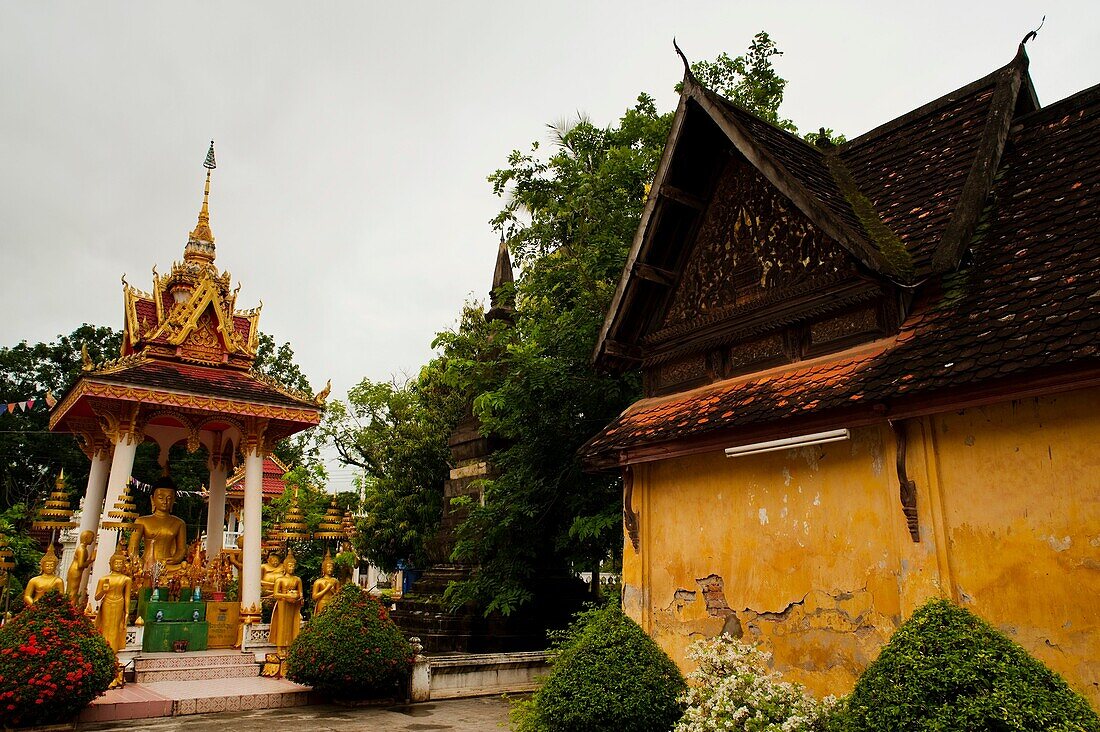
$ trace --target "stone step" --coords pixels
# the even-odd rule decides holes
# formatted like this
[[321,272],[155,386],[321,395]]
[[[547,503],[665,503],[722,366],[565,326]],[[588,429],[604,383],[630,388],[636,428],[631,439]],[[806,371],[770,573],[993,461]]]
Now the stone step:
[[95,700],[80,715],[80,722],[111,722],[119,720],[223,712],[281,708],[307,705],[312,702],[310,688],[284,680],[259,677],[211,680],[167,681],[128,685],[122,688],[109,691]]
[[134,659],[134,681],[143,684],[153,682],[246,678],[258,676],[260,667],[252,653],[245,654],[238,651],[229,650],[180,654],[164,653],[144,654]]

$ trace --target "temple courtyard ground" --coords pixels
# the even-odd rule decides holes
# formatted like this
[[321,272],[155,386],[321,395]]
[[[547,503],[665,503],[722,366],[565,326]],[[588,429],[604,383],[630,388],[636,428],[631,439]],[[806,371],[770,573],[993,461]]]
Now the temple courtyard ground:
[[132,732],[227,732],[270,732],[281,729],[295,729],[329,731],[369,730],[373,732],[430,731],[474,732],[488,730],[507,729],[508,702],[499,697],[481,697],[387,707],[350,708],[331,705],[316,705],[277,709],[231,712],[104,722],[81,722],[77,728],[80,732],[106,730],[128,730]]

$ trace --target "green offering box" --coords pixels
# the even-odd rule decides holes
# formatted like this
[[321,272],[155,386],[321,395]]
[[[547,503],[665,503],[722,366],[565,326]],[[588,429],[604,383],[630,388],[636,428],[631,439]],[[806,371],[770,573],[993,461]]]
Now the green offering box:
[[175,650],[176,641],[184,640],[188,641],[188,651],[201,651],[207,649],[208,635],[208,626],[206,622],[156,622],[145,624],[142,647],[143,652],[171,652]]

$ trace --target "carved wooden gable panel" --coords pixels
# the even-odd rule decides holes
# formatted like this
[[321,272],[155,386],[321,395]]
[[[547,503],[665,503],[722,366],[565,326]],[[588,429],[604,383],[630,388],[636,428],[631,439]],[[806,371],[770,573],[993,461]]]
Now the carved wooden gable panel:
[[755,168],[738,156],[730,160],[720,177],[699,231],[694,249],[685,265],[679,284],[659,330],[672,328],[678,331],[712,321],[726,312],[808,283],[816,279],[829,279],[854,271],[851,259],[841,246],[821,231]]
[[196,326],[179,348],[179,355],[186,360],[202,363],[222,363],[226,357],[226,349],[217,329],[217,323],[212,309],[208,309],[198,320]]

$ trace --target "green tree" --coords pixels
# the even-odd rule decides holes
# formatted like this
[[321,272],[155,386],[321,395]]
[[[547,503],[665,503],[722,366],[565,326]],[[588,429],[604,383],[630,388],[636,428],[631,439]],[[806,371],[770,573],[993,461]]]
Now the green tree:
[[[294,350],[288,341],[279,346],[271,335],[260,332],[258,340],[256,358],[253,366],[253,370],[272,378],[290,389],[307,394],[315,393],[310,383],[294,359]],[[276,444],[274,451],[277,457],[288,466],[320,464],[319,446],[306,432],[285,439]]]
[[448,436],[466,411],[467,395],[445,381],[446,365],[449,359],[479,360],[479,349],[489,349],[488,328],[480,307],[467,306],[456,329],[448,335],[447,353],[432,360],[413,378],[402,381],[374,382],[366,378],[349,391],[347,402],[331,402],[318,438],[334,444],[344,463],[361,468],[362,518],[358,526],[357,549],[364,558],[390,572],[401,562],[419,567],[429,563],[428,546],[438,529],[443,509],[443,485],[449,470]]
[[0,347],[0,402],[6,403],[38,398],[31,410],[8,412],[0,415],[0,511],[21,502],[30,506],[50,491],[58,473],[64,468],[71,489],[79,493],[86,482],[90,462],[70,435],[49,432],[49,412],[43,397],[50,391],[59,399],[80,374],[82,367],[81,347],[86,347],[92,359],[98,362],[118,356],[121,345],[121,333],[110,328],[84,324],[68,335],[60,335],[52,342],[30,344],[25,341],[11,347]]
[[692,73],[700,83],[768,122],[792,133],[797,133],[797,127],[791,120],[781,117],[778,110],[783,98],[787,82],[777,74],[771,59],[783,55],[767,32],[761,31],[754,36],[746,53],[732,58],[724,51],[713,61],[699,61],[691,64]]

